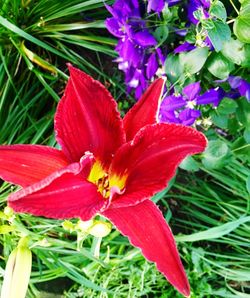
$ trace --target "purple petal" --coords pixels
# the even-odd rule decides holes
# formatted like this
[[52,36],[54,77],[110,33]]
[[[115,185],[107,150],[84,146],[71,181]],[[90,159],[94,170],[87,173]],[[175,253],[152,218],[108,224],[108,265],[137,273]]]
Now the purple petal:
[[119,38],[123,36],[124,34],[121,29],[119,24],[115,18],[109,18],[107,19],[106,19],[105,23],[106,27],[111,34]]
[[188,42],[185,41],[185,42],[176,48],[174,49],[174,53],[179,53],[187,51],[190,51],[196,48],[196,47]]
[[186,101],[180,96],[176,97],[177,96],[168,96],[162,101],[161,108],[162,112],[173,111],[181,108],[185,106],[186,105]]
[[111,5],[104,4],[106,8],[114,18],[119,18],[119,17],[115,8],[116,7],[109,6]]
[[183,37],[187,35],[188,30],[186,29],[181,29],[174,27],[173,28],[173,29],[175,33],[176,34]]
[[224,96],[224,93],[222,89],[213,89],[206,91],[204,94],[200,95],[197,99],[197,103],[198,105],[207,104],[213,104],[214,106],[218,106],[219,103]]
[[160,61],[162,65],[164,65],[166,58],[163,54],[160,48],[156,48],[156,52]]
[[201,88],[200,86],[200,82],[194,82],[196,83],[192,83],[183,88],[183,89],[182,93],[185,95],[188,100],[192,100],[196,98],[200,92]]
[[135,89],[135,96],[136,100],[140,99],[142,95],[145,90],[146,89],[143,89],[141,85],[137,85],[139,86]]
[[209,9],[211,4],[210,0],[200,0],[201,3],[204,8]]
[[155,74],[159,66],[158,63],[156,55],[156,52],[153,52],[150,56],[148,60],[148,63],[146,69],[146,74],[148,79],[151,79]]
[[157,43],[154,37],[148,31],[144,30],[145,31],[141,31],[134,34],[134,39],[137,44],[143,47],[154,46],[157,44]]
[[176,116],[174,111],[162,111],[160,108],[159,116],[159,120],[160,122],[175,123],[180,123],[180,121]]
[[193,24],[197,24],[198,22],[198,21],[194,16],[193,14],[198,8],[199,3],[196,3],[199,1],[195,0],[194,1],[190,1],[188,7],[188,18]]
[[250,83],[246,82],[248,81],[242,80],[241,84],[238,88],[239,92],[240,92],[241,96],[245,96],[249,102],[250,100]]
[[142,55],[141,50],[136,47],[129,39],[125,39],[123,43],[121,44],[120,55],[123,59],[125,61],[130,61],[130,62],[134,67],[138,67],[141,61],[142,57]]
[[227,93],[226,94],[225,96],[232,99],[236,99],[240,97],[241,96],[239,92],[234,90],[231,91]]
[[210,5],[210,0],[192,0],[194,1],[190,1],[188,7],[188,18],[193,24],[197,24],[199,22],[194,16],[194,12],[199,9],[203,10],[204,18],[208,18],[209,16],[208,12],[206,11],[209,9]]
[[182,124],[185,125],[189,126],[193,124],[198,117],[200,117],[201,113],[199,110],[188,109],[184,109],[186,110],[181,111],[179,115],[179,118]]
[[167,2],[169,7],[173,6],[179,3],[180,2],[182,1],[180,0],[168,0]]
[[147,10],[148,14],[151,10],[155,12],[161,12],[163,10],[164,6],[165,5],[164,0],[149,0],[148,3]]
[[210,37],[206,37],[204,41],[204,45],[208,47],[209,48],[211,49],[209,50],[214,50],[214,48],[209,38]]
[[228,81],[231,87],[231,88],[235,89],[239,87],[242,81],[242,78],[239,76],[229,76]]

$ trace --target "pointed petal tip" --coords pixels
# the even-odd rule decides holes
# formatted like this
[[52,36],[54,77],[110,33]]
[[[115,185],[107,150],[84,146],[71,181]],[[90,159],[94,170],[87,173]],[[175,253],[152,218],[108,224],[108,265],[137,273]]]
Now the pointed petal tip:
[[134,246],[139,248],[146,259],[151,262],[155,263],[157,268],[165,277],[183,296],[188,297],[190,296],[190,288],[188,280],[179,256],[173,235],[160,210],[151,200],[146,200],[133,206],[122,208],[110,208],[105,210],[102,215],[109,219],[120,232],[125,236],[129,238],[130,243]]
[[70,75],[71,76],[78,73],[79,74],[82,76],[83,75],[87,75],[86,73],[75,67],[70,63],[66,63],[67,66],[69,71]]
[[153,124],[158,122],[158,115],[162,96],[165,84],[165,78],[162,77],[157,79],[151,84],[138,101],[128,112],[125,116],[123,122],[124,124],[124,128],[126,132],[127,140],[128,141],[132,140],[139,130],[145,126],[149,124]]
[[190,287],[188,280],[186,278],[186,283],[185,288],[181,288],[177,287],[176,288],[183,296],[187,298],[191,298]]
[[94,156],[103,162],[107,166],[110,162],[112,156],[119,146],[125,142],[125,135],[123,128],[122,120],[119,113],[116,102],[105,86],[84,72],[68,63],[67,65],[69,69],[70,76],[63,96],[58,105],[55,117],[55,129],[57,142],[61,145],[62,150],[71,162],[78,162],[81,157],[87,151],[93,152]]
[[75,67],[69,62],[66,63],[66,64],[69,70],[70,69]]

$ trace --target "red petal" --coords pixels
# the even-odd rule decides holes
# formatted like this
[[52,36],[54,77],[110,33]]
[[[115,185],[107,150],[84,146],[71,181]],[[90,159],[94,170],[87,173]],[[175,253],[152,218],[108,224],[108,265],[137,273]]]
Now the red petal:
[[105,203],[105,201],[97,191],[96,186],[86,180],[86,176],[89,171],[91,165],[91,161],[88,157],[81,160],[80,163],[74,163],[52,174],[39,182],[21,190],[9,196],[8,200],[9,206],[13,208],[16,212],[21,212],[30,213],[37,216],[42,216],[59,219],[63,219],[75,217],[79,217],[83,220],[89,220],[98,211],[102,208]]
[[143,127],[148,124],[153,124],[157,122],[158,113],[159,109],[160,101],[164,86],[166,80],[159,78],[153,82],[143,95],[139,100],[129,111],[124,118],[124,128],[126,133],[127,141],[132,140],[136,133]]
[[123,143],[125,138],[120,115],[118,111],[116,102],[102,84],[92,78],[83,72],[69,65],[70,77],[64,95],[59,103],[55,118],[55,123],[56,137],[58,142],[62,147],[62,149],[72,162],[78,162],[85,152],[89,151],[105,165],[109,164],[112,156],[119,146]]
[[49,147],[45,146],[31,145],[13,145],[11,146],[0,146],[0,177],[5,180],[11,183],[20,185],[24,187],[39,181],[49,175],[55,171],[68,165],[68,161],[62,152],[56,149]]
[[165,220],[157,206],[151,200],[145,200],[145,201],[134,206],[121,208],[109,209],[102,214],[109,219],[117,228],[121,233],[129,238],[131,244],[141,249],[144,256],[150,261],[155,262],[158,269],[179,292],[188,297],[190,293],[190,288],[183,266],[181,262],[171,230]]
[[203,134],[192,128],[174,124],[161,123],[147,126],[141,130],[131,142],[124,145],[118,150],[111,165],[111,172],[120,177],[127,176],[124,194],[116,197],[112,203],[117,207],[132,205],[150,197],[167,186],[168,181],[174,176],[177,168],[181,161],[188,155],[201,152],[206,148],[206,139]]

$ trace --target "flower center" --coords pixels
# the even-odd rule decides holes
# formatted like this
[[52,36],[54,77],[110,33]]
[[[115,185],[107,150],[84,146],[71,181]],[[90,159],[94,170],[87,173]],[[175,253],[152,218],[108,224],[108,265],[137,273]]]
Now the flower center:
[[186,107],[190,109],[194,109],[196,105],[196,100],[191,100],[193,101],[187,101]]
[[97,187],[97,191],[101,193],[104,198],[109,198],[111,193],[112,188],[116,188],[116,192],[120,193],[119,192],[124,189],[127,176],[118,177],[120,176],[113,174],[108,174],[103,168],[100,162],[96,161],[93,165],[89,175],[88,177],[88,181],[96,185]]
[[106,172],[103,177],[99,178],[96,183],[98,191],[102,194],[104,198],[108,198],[110,195],[110,191],[108,175]]

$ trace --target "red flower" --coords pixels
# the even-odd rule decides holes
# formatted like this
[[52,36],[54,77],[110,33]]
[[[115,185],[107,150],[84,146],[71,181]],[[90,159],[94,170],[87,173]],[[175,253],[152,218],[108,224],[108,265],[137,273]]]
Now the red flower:
[[118,111],[116,103],[104,86],[76,68],[69,66],[70,76],[64,95],[58,106],[55,118],[56,139],[63,149],[59,150],[47,146],[27,145],[0,146],[0,177],[12,183],[22,185],[22,189],[10,195],[8,199],[9,206],[18,212],[26,212],[34,215],[60,219],[78,217],[85,221],[89,219],[98,213],[107,218],[117,227],[122,234],[128,237],[132,245],[140,248],[144,256],[150,261],[155,262],[157,267],[177,290],[187,297],[190,293],[190,288],[170,229],[157,206],[149,199],[153,195],[166,187],[169,180],[174,176],[177,166],[187,155],[202,152],[206,146],[206,139],[202,134],[191,128],[173,124],[157,123],[157,116],[160,99],[164,83],[163,79],[156,80],[122,120]]

